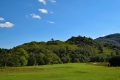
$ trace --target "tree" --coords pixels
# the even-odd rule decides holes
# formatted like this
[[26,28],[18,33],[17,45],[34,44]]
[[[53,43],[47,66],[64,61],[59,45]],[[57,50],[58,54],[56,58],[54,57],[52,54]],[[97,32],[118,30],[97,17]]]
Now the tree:
[[7,49],[0,49],[0,66],[7,66],[7,63],[9,55],[9,50]]
[[23,56],[27,59],[29,57],[27,51],[22,48],[18,48],[13,51],[13,53],[14,51],[16,55]]
[[51,54],[52,61],[50,62],[53,64],[57,64],[61,63],[61,61],[59,57],[55,54],[53,54],[55,53]]
[[35,59],[34,55],[30,55],[28,59],[28,66],[32,66],[36,65],[36,57]]
[[[29,55],[28,57],[28,55],[27,51],[22,48],[13,48],[12,53],[12,55],[17,56],[18,60],[19,59],[18,63],[15,64],[18,66],[23,66],[27,65]],[[18,64],[20,65],[17,65]]]
[[63,57],[62,56],[61,61],[64,63],[69,63],[70,61],[70,57],[68,55]]
[[110,58],[108,62],[110,63],[110,66],[120,66],[120,56],[115,56],[111,58]]
[[45,54],[41,53],[37,54],[39,55],[35,55],[37,62],[38,65],[44,65],[45,64],[44,60]]
[[11,58],[10,56],[7,63],[7,67],[8,66],[14,67],[12,66],[16,67],[21,66],[19,58],[19,56],[14,54],[11,54]]
[[21,58],[20,56],[20,62],[21,66],[23,66],[27,65],[27,61],[25,57],[26,56],[22,56]]

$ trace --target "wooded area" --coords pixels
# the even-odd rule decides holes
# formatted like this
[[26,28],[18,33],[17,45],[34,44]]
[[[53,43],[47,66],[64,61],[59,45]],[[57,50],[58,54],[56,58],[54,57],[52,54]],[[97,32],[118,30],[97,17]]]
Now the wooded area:
[[88,62],[108,62],[109,59],[114,56],[119,55],[120,55],[120,46],[115,45],[111,44],[101,44],[97,42],[91,38],[90,38],[79,36],[76,37],[74,36],[69,39],[65,41],[56,40],[52,39],[50,41],[44,42],[38,42],[34,41],[17,46],[11,49],[5,49],[1,48],[0,51],[0,66],[27,66],[40,65],[53,64],[70,63]]

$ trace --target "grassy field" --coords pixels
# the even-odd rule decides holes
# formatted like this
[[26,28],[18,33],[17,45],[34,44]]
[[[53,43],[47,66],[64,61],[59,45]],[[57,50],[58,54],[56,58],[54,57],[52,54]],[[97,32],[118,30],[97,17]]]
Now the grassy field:
[[120,80],[120,67],[110,67],[100,66],[96,66],[91,64],[79,63],[68,63],[70,64],[65,64],[49,65],[41,66],[25,67],[18,67],[14,68],[16,67],[8,68],[1,68],[0,71],[0,80]]

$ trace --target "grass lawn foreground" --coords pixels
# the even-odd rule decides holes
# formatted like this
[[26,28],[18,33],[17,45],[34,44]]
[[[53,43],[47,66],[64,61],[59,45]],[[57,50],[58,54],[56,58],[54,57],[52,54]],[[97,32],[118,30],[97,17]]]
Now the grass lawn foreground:
[[21,67],[2,68],[0,68],[0,80],[120,80],[120,67],[112,67],[100,66],[96,66],[91,64],[83,63],[69,63],[67,64],[59,64],[51,65],[37,66]]

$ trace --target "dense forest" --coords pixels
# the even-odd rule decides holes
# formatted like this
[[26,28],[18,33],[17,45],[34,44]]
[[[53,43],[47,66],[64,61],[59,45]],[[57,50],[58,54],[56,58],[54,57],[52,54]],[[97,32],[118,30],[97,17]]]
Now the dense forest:
[[14,47],[11,49],[5,49],[1,48],[0,51],[0,66],[29,66],[38,65],[55,64],[70,63],[89,62],[108,62],[108,60],[112,57],[117,56],[115,55],[120,55],[120,46],[118,45],[113,44],[109,43],[110,44],[106,43],[102,44],[97,41],[87,37],[83,36],[76,36],[78,37],[73,36],[72,37],[65,41],[55,40],[53,38],[50,40],[46,42],[38,42],[34,41],[27,43],[25,43],[21,45]]

